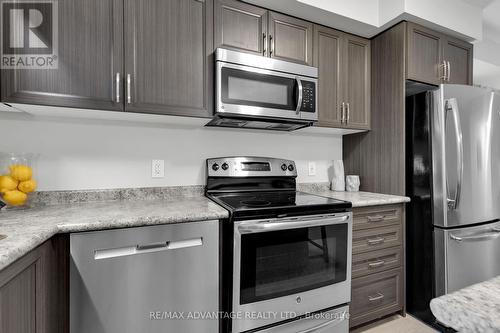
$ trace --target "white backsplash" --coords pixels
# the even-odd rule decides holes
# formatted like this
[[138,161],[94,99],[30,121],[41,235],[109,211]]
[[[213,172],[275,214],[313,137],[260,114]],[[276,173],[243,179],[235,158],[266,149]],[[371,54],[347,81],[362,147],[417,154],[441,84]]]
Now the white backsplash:
[[[205,184],[205,159],[212,157],[243,155],[277,157],[295,160],[297,164],[298,182],[308,183],[329,181],[333,159],[342,159],[342,136],[309,134],[297,132],[287,133],[226,129],[206,128],[198,126],[136,124],[104,120],[74,120],[19,119],[19,117],[0,115],[0,152],[31,152],[40,153],[36,173],[39,183],[39,190],[74,190],[143,187],[198,185]],[[151,159],[165,159],[165,178],[151,178]],[[316,161],[316,176],[308,176],[308,161]]]

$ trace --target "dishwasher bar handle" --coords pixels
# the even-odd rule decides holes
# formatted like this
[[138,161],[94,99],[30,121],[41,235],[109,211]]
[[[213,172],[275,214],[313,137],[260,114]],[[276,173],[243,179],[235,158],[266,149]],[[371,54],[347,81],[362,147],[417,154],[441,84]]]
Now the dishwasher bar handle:
[[203,245],[203,240],[202,237],[190,239],[177,241],[172,241],[153,243],[148,244],[125,247],[108,249],[100,249],[94,251],[94,259],[97,260],[107,259],[126,256],[158,252],[177,249],[195,247]]

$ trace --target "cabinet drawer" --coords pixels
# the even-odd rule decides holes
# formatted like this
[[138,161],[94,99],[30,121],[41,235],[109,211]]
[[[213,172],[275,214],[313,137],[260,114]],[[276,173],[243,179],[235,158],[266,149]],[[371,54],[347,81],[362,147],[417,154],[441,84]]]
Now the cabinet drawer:
[[363,277],[352,280],[352,298],[350,312],[350,328],[369,321],[397,311],[402,309],[403,305],[403,275],[401,267],[392,270]]
[[383,249],[400,245],[402,245],[402,225],[394,225],[380,228],[362,230],[353,232],[352,251],[353,254]]
[[396,247],[353,255],[352,262],[352,278],[355,278],[399,267],[402,265],[402,256],[403,252],[401,247]]
[[402,223],[403,205],[386,205],[384,206],[367,207],[357,208],[353,210],[353,230],[359,230]]

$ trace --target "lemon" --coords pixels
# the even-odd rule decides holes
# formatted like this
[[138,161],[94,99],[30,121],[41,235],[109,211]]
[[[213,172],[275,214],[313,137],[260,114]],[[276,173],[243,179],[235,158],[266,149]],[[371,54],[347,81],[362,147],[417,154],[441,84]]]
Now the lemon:
[[30,180],[32,176],[32,170],[29,166],[23,165],[12,165],[8,168],[10,168],[10,175],[15,179],[22,182],[25,181]]
[[36,190],[37,184],[35,180],[31,179],[30,180],[24,181],[19,183],[18,188],[21,191],[25,193],[30,193]]
[[15,190],[17,187],[19,182],[15,179],[12,177],[8,175],[2,175],[4,176],[0,176],[0,193],[4,193],[11,190]]
[[8,191],[4,193],[3,198],[4,201],[8,204],[12,206],[18,206],[22,205],[26,202],[27,198],[27,194],[17,190],[11,190],[13,191]]

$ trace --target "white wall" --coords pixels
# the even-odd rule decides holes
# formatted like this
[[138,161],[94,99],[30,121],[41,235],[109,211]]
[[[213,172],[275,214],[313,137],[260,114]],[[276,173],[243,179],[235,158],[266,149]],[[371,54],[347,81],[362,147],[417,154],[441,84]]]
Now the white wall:
[[[207,128],[196,126],[174,126],[120,123],[115,121],[85,120],[60,120],[26,119],[11,115],[5,116],[0,111],[0,152],[32,152],[40,154],[37,169],[37,174],[40,190],[94,189],[161,186],[198,185],[205,183],[205,159],[212,157],[238,155],[246,155],[280,157],[296,160],[298,168],[298,182],[326,182],[329,178],[328,174],[332,159],[342,159],[342,140],[340,136],[303,134],[295,132],[289,133]],[[165,159],[165,179],[151,179],[151,159]],[[314,161],[318,164],[316,176],[307,176],[308,161]]]

